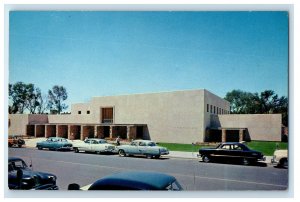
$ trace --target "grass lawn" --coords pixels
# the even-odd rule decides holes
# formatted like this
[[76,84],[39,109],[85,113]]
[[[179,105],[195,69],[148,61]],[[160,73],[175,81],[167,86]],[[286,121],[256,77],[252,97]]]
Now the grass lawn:
[[[250,141],[252,142],[247,142],[246,145],[251,149],[256,150],[261,152],[265,155],[268,156],[272,156],[274,151],[275,151],[277,143],[279,149],[287,149],[288,147],[288,143],[283,142],[279,142],[259,141]],[[185,144],[169,143],[159,143],[159,146],[162,146],[167,148],[171,151],[175,151],[194,152],[199,152],[197,151],[201,148],[208,147],[214,147],[214,145],[209,146],[205,145],[204,146],[200,145]]]

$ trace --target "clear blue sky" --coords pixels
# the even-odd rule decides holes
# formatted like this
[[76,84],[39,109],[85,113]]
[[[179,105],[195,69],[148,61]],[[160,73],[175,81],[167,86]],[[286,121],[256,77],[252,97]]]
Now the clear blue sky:
[[206,89],[223,98],[227,92],[238,89],[250,92],[259,92],[269,89],[273,90],[281,96],[288,96],[288,12],[282,12],[27,12],[10,12],[10,24],[9,35],[10,39],[9,78],[10,83],[21,81],[34,84],[42,89],[45,94],[54,84],[66,86],[69,96],[67,104],[89,101],[91,97],[96,96],[157,92],[194,89]]

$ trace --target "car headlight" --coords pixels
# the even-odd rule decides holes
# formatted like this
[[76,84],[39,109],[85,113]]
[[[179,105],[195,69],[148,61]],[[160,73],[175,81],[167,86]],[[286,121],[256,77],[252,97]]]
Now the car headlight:
[[48,179],[54,182],[56,181],[57,177],[55,176],[48,176]]

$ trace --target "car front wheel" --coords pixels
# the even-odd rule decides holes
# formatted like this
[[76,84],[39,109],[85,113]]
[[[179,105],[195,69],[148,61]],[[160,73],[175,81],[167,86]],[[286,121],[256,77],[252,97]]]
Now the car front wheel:
[[207,163],[211,161],[210,160],[209,156],[205,155],[203,155],[202,158],[203,162]]
[[245,158],[243,158],[243,163],[242,161],[243,165],[249,165],[250,163],[249,159]]
[[40,146],[38,146],[38,150],[42,150],[43,148]]
[[74,152],[77,153],[79,152],[78,148],[74,148]]
[[118,154],[119,152],[119,156],[123,157],[127,156],[126,155],[125,151],[121,149],[122,150],[119,150]]
[[280,158],[279,165],[279,166],[284,168],[288,166],[288,162],[286,158],[282,158],[281,160]]

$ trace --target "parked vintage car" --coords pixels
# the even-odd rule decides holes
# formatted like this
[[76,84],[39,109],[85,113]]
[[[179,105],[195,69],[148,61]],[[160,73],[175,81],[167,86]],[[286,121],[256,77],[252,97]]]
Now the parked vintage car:
[[[182,187],[176,179],[175,177],[166,174],[155,172],[127,171],[129,172],[123,172],[111,175],[100,179],[95,182],[90,186],[82,190],[93,190],[159,190],[178,191],[183,190]],[[80,187],[78,186],[71,186],[74,187]]]
[[114,145],[107,143],[107,141],[103,139],[93,138],[88,138],[90,139],[86,139],[84,142],[76,143],[78,144],[73,144],[73,148],[76,153],[81,152],[79,151],[91,152],[95,152],[99,154],[101,153],[108,152],[115,152],[116,150],[116,149],[115,145]]
[[57,137],[50,137],[45,140],[46,141],[37,142],[36,147],[40,150],[46,148],[50,150],[71,150],[72,148],[72,143],[68,142],[69,141],[65,138]]
[[274,151],[273,158],[271,159],[271,163],[275,164],[279,167],[287,168],[288,166],[288,150],[279,150],[279,149]]
[[25,146],[25,142],[21,137],[13,136],[9,136],[8,139],[8,145],[9,147],[13,147],[13,146],[21,148],[24,144]]
[[202,157],[203,162],[217,161],[221,161],[240,162],[246,165],[262,160],[265,161],[265,157],[264,156],[261,152],[252,150],[250,149],[244,144],[236,142],[226,142],[220,144],[215,148],[203,148],[199,150],[199,152],[198,157]]
[[58,187],[56,185],[56,181],[57,177],[54,175],[49,173],[39,172],[31,170],[21,158],[15,157],[9,157],[8,162],[8,183],[9,189],[15,189],[30,190],[28,189],[40,190],[44,189],[49,190],[58,190]]
[[158,146],[155,143],[155,142],[148,140],[136,140],[131,142],[131,144],[127,145],[125,145],[117,146],[117,148],[119,156],[138,155],[142,155],[147,157],[148,158],[158,158],[162,155],[166,155],[170,153],[169,152],[167,148]]

